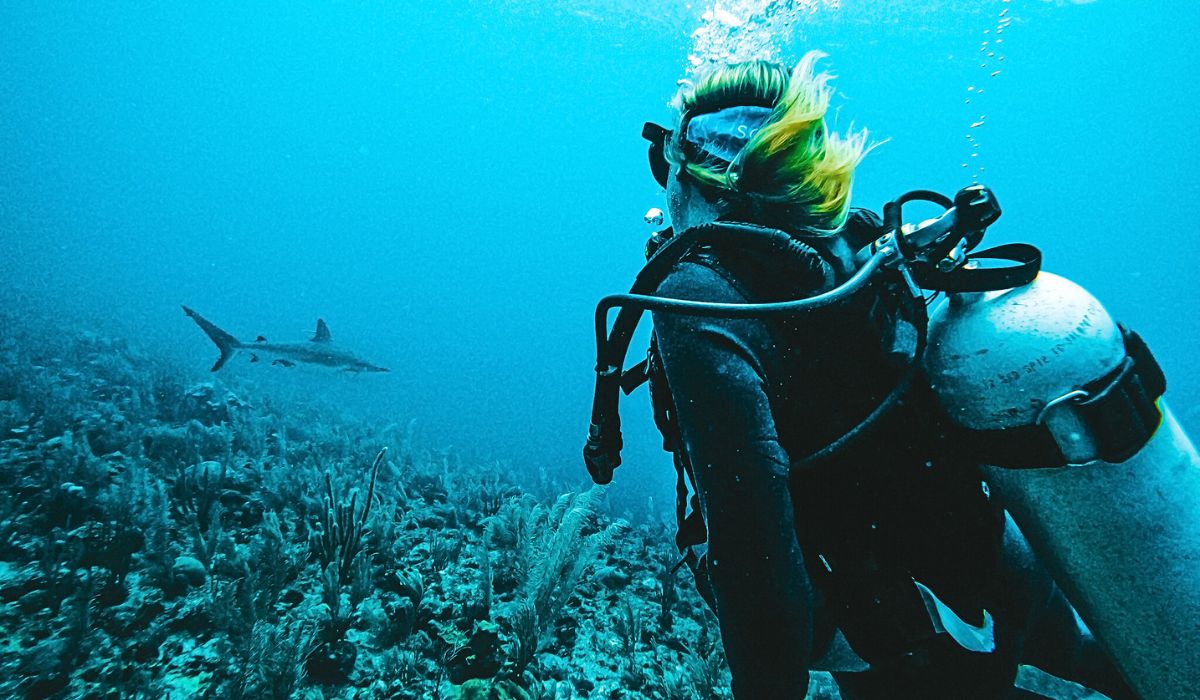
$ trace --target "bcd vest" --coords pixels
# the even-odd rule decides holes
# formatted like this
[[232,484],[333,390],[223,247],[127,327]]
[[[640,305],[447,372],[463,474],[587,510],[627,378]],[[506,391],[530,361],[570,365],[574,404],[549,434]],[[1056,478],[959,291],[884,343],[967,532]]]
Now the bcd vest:
[[[863,659],[875,663],[909,653],[933,635],[927,607],[914,581],[925,585],[967,622],[980,622],[992,596],[989,587],[998,560],[1003,512],[991,504],[976,469],[952,462],[937,446],[938,427],[927,384],[911,363],[924,315],[898,280],[880,278],[845,302],[798,317],[764,318],[779,356],[777,376],[768,376],[769,397],[779,439],[792,461],[790,488],[796,515],[796,530],[809,574],[829,607],[832,620]],[[722,243],[699,247],[682,260],[711,268],[751,303],[768,303],[818,294],[845,280],[853,269],[847,251],[827,239],[799,235],[784,256],[777,246],[758,244],[763,239],[727,237]],[[656,423],[677,466],[677,543],[706,598],[704,562],[693,550],[707,538],[675,415],[674,400],[653,338],[643,372],[649,380]],[[872,225],[862,212],[849,225]],[[748,226],[720,221],[716,226]],[[801,395],[822,400],[795,400]]]

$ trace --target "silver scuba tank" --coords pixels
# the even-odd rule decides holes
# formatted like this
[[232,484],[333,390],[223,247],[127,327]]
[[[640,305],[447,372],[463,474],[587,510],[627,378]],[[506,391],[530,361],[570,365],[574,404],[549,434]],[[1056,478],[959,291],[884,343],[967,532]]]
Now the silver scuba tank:
[[1012,436],[1006,451],[1020,452],[1031,427],[1043,425],[1067,464],[1023,464],[1024,468],[984,467],[986,479],[1095,636],[1104,645],[1131,686],[1146,700],[1181,700],[1200,697],[1200,457],[1163,400],[1157,402],[1163,418],[1147,441],[1133,445],[1132,456],[1107,462],[1097,458],[1120,425],[1089,420],[1079,407],[1098,398],[1097,380],[1120,372],[1128,354],[1123,332],[1096,299],[1077,284],[1043,271],[1030,285],[1004,291],[955,294],[931,314],[925,368],[934,391],[954,426],[965,429],[963,435]]

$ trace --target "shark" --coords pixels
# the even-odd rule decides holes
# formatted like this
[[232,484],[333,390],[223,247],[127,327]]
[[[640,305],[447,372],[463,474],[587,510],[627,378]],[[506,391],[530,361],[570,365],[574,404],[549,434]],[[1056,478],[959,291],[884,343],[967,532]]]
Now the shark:
[[187,306],[183,306],[184,313],[194,321],[216,345],[221,354],[211,369],[212,373],[220,370],[230,358],[240,351],[249,352],[252,362],[258,362],[260,355],[272,359],[271,366],[292,367],[298,364],[318,365],[353,372],[388,372],[388,369],[371,363],[347,351],[333,345],[329,329],[323,319],[318,319],[314,336],[308,342],[272,343],[262,336],[258,336],[253,343],[244,343],[206,319]]

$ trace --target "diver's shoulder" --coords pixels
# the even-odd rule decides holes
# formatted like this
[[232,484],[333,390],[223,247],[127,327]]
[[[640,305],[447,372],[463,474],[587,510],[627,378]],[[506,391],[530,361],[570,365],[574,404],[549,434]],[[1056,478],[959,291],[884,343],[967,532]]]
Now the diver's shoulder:
[[660,283],[656,291],[656,295],[668,298],[727,303],[746,303],[748,299],[742,287],[722,265],[716,255],[707,250],[699,250],[690,254],[674,264]]

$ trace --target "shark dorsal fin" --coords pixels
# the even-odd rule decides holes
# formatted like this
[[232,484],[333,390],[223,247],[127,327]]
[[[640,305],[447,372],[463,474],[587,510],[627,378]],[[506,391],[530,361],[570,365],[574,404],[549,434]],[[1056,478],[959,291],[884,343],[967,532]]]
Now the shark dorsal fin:
[[331,341],[331,336],[328,328],[323,319],[318,319],[315,333],[310,342],[321,343],[327,343]]

